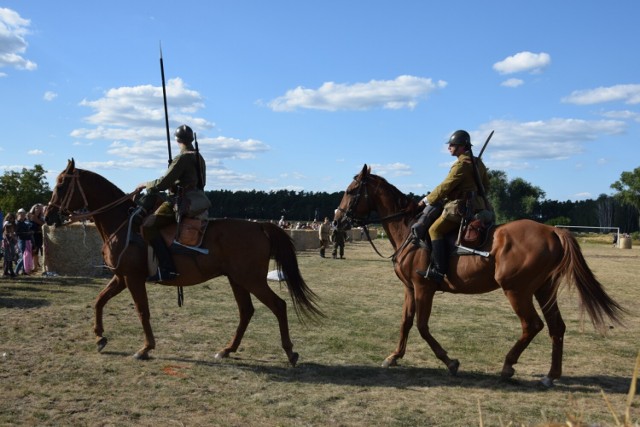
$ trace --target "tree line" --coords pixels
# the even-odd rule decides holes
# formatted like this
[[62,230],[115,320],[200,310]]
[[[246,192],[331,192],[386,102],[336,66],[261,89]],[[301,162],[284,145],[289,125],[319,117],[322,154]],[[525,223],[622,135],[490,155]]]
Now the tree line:
[[[540,188],[520,178],[509,180],[503,171],[489,170],[490,186],[488,197],[494,208],[498,224],[518,219],[529,219],[552,225],[596,226],[601,227],[620,227],[622,232],[630,233],[640,231],[640,166],[631,172],[623,172],[619,180],[611,184],[614,195],[601,194],[598,198],[579,201],[558,201],[545,199],[546,193]],[[283,216],[290,221],[312,222],[327,217],[331,219],[343,196],[343,192],[312,192],[284,190],[270,191],[242,191],[215,190],[206,192],[212,204],[209,214],[213,218],[238,218],[256,220],[278,220]],[[23,168],[21,172],[7,171],[0,178],[0,209],[4,212],[15,212],[21,207],[28,210],[34,203],[46,203],[50,200],[52,191],[45,177],[46,170],[40,165],[35,165],[33,169]],[[418,201],[425,195],[408,193],[407,196]]]

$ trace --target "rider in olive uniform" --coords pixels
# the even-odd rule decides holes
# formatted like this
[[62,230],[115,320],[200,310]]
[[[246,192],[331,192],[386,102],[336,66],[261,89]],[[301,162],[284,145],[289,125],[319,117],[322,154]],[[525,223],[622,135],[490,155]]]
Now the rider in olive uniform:
[[[472,162],[470,134],[463,130],[458,130],[452,134],[448,142],[450,155],[457,157],[444,181],[435,188],[420,202],[419,206],[425,206],[425,215],[433,212],[434,206],[437,213],[444,206],[442,213],[432,224],[429,228],[429,234],[432,246],[431,257],[431,263],[427,271],[417,271],[423,277],[433,279],[440,283],[444,280],[444,276],[448,269],[448,255],[446,246],[445,235],[459,227],[467,205],[467,201],[471,197],[471,208],[474,213],[491,207],[486,206],[484,198],[479,195]],[[489,185],[489,179],[486,168],[481,159],[473,157],[481,184],[486,192]]]
[[[201,155],[195,151],[193,146],[194,136],[192,129],[186,125],[179,126],[174,134],[181,152],[173,159],[166,172],[161,178],[138,185],[137,190],[146,189],[149,193],[168,190],[171,196],[169,201],[165,202],[152,214],[147,217],[143,224],[143,235],[146,242],[152,246],[159,262],[158,274],[148,279],[154,281],[166,281],[177,277],[174,264],[168,249],[161,236],[159,230],[165,226],[176,222],[176,214],[185,215],[189,217],[200,217],[207,218],[210,203],[204,191],[206,180],[206,165]],[[174,206],[177,197],[180,206]]]

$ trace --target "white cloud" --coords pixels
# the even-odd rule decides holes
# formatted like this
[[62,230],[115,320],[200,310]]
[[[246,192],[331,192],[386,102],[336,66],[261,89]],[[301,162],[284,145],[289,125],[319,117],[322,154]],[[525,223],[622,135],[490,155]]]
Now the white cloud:
[[293,111],[299,109],[314,109],[330,111],[345,110],[364,110],[374,108],[397,109],[406,108],[413,109],[418,104],[418,100],[424,98],[433,91],[446,87],[447,83],[443,81],[434,82],[430,79],[404,75],[392,80],[372,80],[367,83],[345,84],[339,84],[332,82],[327,82],[317,89],[308,89],[300,87],[287,91],[285,95],[273,100],[267,104],[273,111]]
[[43,99],[47,101],[51,101],[55,99],[58,95],[57,93],[50,91],[46,91],[43,97]]
[[33,150],[29,150],[28,153],[30,155],[42,155],[44,152],[42,150],[38,149],[31,149]]
[[511,78],[507,80],[506,80],[501,83],[501,86],[510,87],[516,87],[521,86],[524,82],[523,80],[515,78]]
[[602,113],[602,116],[613,119],[630,120],[637,121],[635,122],[640,122],[640,112],[636,112],[627,110],[622,110],[618,111],[607,111]]
[[[117,162],[111,159],[91,163],[91,167],[100,169],[159,168],[166,166],[168,156],[162,87],[149,85],[113,88],[105,92],[104,97],[94,100],[83,100],[79,105],[93,109],[93,114],[84,119],[90,126],[73,130],[70,135],[77,140],[73,145],[88,145],[93,142],[107,146],[106,154],[120,158]],[[269,145],[254,139],[243,140],[222,136],[208,137],[201,132],[212,129],[216,125],[204,118],[193,115],[204,107],[203,97],[196,91],[189,89],[179,77],[168,81],[166,86],[167,102],[171,107],[172,119],[171,130],[184,123],[192,127],[198,135],[199,150],[205,159],[208,166],[215,165],[222,169],[222,159],[247,159],[255,157],[259,153],[270,150]],[[172,136],[171,140],[172,158],[178,153]],[[237,182],[242,182],[241,176],[237,176],[233,179]]]
[[616,101],[623,101],[627,104],[636,104],[640,103],[640,84],[625,84],[606,87],[601,87],[593,89],[581,90],[574,91],[568,96],[562,99],[563,102],[581,105],[586,105]]
[[516,54],[494,64],[493,69],[501,74],[509,74],[521,72],[540,72],[543,68],[548,66],[551,62],[551,58],[549,54],[543,52],[541,53],[535,53],[524,51]]
[[491,130],[496,131],[485,153],[485,158],[492,168],[510,169],[527,167],[528,161],[535,160],[550,160],[565,159],[584,151],[584,145],[589,142],[595,141],[603,136],[618,135],[623,133],[627,127],[623,121],[609,120],[590,121],[575,119],[553,118],[548,120],[521,122],[502,120],[496,120],[482,126],[480,130],[471,133],[475,149],[479,152],[483,143]]
[[384,164],[374,164],[376,163],[370,165],[373,173],[383,176],[388,177],[394,177],[412,175],[413,173],[410,166],[406,164],[397,162],[396,163]]
[[23,55],[26,51],[28,44],[24,38],[29,32],[30,20],[24,19],[16,12],[7,8],[0,8],[0,67],[12,67],[18,69],[31,71],[37,69],[37,64],[23,57]]

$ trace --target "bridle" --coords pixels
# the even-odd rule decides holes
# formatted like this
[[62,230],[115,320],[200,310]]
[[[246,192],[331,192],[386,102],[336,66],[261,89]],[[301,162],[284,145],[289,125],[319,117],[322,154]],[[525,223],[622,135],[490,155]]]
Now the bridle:
[[[67,218],[61,225],[67,225],[71,223],[89,218],[98,214],[106,212],[132,198],[140,192],[140,190],[136,190],[117,199],[93,211],[89,211],[87,197],[80,181],[80,171],[76,169],[71,173],[60,174],[63,179],[69,178],[71,180],[66,193],[60,202],[56,203],[50,201],[47,207],[51,206],[57,208],[60,216]],[[76,191],[81,195],[83,202],[83,208],[71,210],[70,206]]]
[[[60,175],[63,179],[70,178],[71,181],[69,185],[66,193],[59,203],[50,202],[47,207],[51,206],[57,208],[59,216],[67,219],[57,226],[69,225],[74,222],[81,221],[102,213],[106,212],[127,201],[132,200],[133,197],[141,192],[141,190],[135,190],[93,211],[89,211],[87,197],[80,181],[80,171],[76,169],[71,173],[65,173]],[[128,236],[131,232],[132,215],[129,218],[124,220],[110,235],[105,237],[104,245],[109,245],[114,236],[126,225],[129,225],[127,232]],[[70,206],[76,191],[82,196],[83,206],[81,209],[71,209]],[[123,255],[129,244],[129,238],[127,238],[125,246],[120,253],[115,266],[110,266],[105,262],[105,266],[112,270],[116,270],[119,266]],[[73,213],[78,211],[82,213]]]
[[[371,238],[367,226],[375,221],[370,220],[370,213],[375,210],[368,193],[368,176],[360,179],[354,178],[355,182],[358,184],[357,188],[347,191],[346,194],[352,196],[346,209],[338,207],[338,211],[342,212],[347,221],[350,226],[362,227],[365,234],[372,247],[379,256],[385,258],[394,258],[406,245],[410,240],[408,237],[405,241],[391,256],[385,257],[378,251]],[[378,219],[375,222],[383,223],[394,219],[406,216],[410,211],[406,209],[399,211]],[[358,217],[355,210],[358,206],[362,197],[368,203],[368,212],[367,217]],[[379,190],[380,182],[373,191],[373,195]]]

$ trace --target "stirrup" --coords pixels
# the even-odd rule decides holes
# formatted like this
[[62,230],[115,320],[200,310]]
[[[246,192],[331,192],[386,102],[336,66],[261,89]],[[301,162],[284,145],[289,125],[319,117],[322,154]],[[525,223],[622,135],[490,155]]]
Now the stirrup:
[[158,267],[155,275],[147,277],[147,281],[154,282],[158,282],[163,281],[167,282],[176,279],[179,275],[178,273],[165,269]]
[[431,265],[430,265],[428,269],[425,271],[420,270],[416,270],[416,273],[422,277],[426,279],[431,279],[435,281],[439,284],[442,284],[444,281],[445,275],[439,271]]

